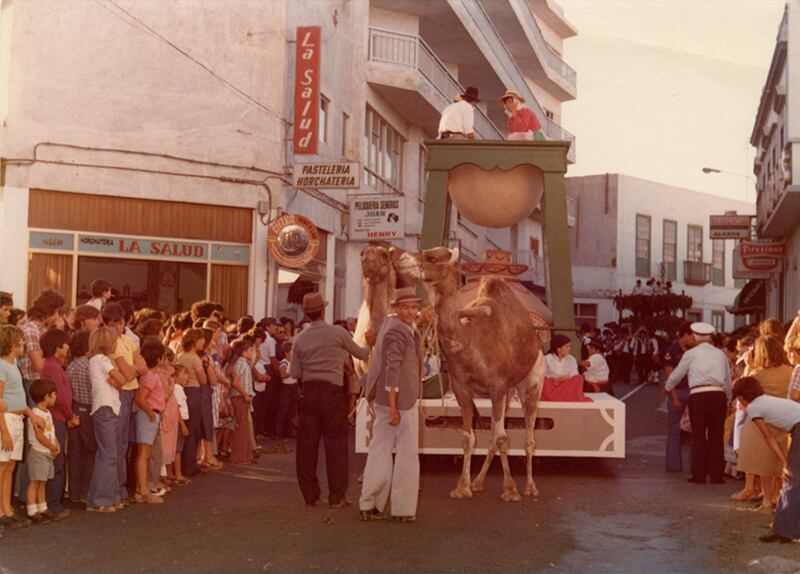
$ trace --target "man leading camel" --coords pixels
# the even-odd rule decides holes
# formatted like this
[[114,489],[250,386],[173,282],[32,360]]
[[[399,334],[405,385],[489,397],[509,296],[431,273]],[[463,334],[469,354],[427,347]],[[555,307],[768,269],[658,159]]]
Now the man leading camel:
[[[413,287],[398,289],[391,304],[394,312],[386,318],[380,331],[366,381],[366,396],[370,400],[374,399],[375,420],[365,469],[360,502],[360,520],[374,520],[383,518],[382,512],[391,493],[392,520],[410,522],[415,520],[419,486],[419,470],[418,442],[419,426],[417,404],[420,380],[420,335],[414,325],[420,301]],[[396,459],[392,464],[392,450],[396,449]]]

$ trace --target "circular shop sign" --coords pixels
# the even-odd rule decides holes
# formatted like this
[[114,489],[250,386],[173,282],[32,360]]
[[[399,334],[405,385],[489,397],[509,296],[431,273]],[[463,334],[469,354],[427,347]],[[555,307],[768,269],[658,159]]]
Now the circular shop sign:
[[290,214],[284,214],[270,224],[268,238],[269,251],[280,265],[291,268],[301,268],[311,261],[318,252],[320,241],[319,233],[315,225],[305,216]]

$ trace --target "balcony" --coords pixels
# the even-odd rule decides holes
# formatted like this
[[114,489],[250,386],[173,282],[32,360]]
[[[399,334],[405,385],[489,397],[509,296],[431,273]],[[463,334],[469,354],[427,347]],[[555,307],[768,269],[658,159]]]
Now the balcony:
[[684,283],[688,285],[703,286],[711,282],[712,274],[712,266],[710,263],[706,263],[694,261],[684,261]]
[[800,144],[787,143],[782,160],[775,171],[775,175],[771,176],[763,187],[759,189],[757,201],[757,228],[759,237],[773,239],[780,239],[790,234],[800,223],[800,185],[793,184],[791,180],[792,166],[792,150],[800,152]]
[[[370,27],[368,51],[368,81],[382,93],[402,115],[417,125],[431,127],[435,132],[441,111],[454,100],[456,96],[465,90],[421,37]],[[482,139],[504,139],[503,135],[482,110],[476,107],[474,124],[477,135]]]

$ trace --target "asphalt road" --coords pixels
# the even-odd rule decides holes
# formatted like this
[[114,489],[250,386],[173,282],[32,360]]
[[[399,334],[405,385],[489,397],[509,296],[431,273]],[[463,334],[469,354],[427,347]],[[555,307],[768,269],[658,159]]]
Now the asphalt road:
[[[111,572],[493,572],[636,572],[722,572],[778,574],[800,571],[800,548],[794,545],[766,545],[757,541],[771,518],[729,502],[728,497],[742,485],[732,479],[720,486],[686,484],[684,474],[663,472],[665,415],[659,390],[646,386],[627,400],[627,459],[621,460],[543,458],[537,461],[536,475],[540,496],[517,503],[500,502],[502,474],[497,460],[483,492],[466,501],[448,498],[461,466],[456,457],[423,457],[422,488],[417,523],[359,522],[355,507],[334,511],[324,505],[306,509],[294,480],[294,454],[264,454],[258,466],[226,468],[202,477],[170,494],[163,506],[138,505],[107,516],[73,509],[73,516],[61,523],[8,532],[0,541],[0,573]],[[357,478],[365,458],[356,455],[352,457],[350,499],[358,498]],[[519,486],[523,484],[524,468],[519,460],[512,467]]]

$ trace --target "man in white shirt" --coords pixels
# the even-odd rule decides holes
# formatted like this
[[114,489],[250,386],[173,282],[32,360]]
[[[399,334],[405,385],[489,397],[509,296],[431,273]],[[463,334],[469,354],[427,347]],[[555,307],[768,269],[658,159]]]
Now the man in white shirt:
[[478,95],[478,89],[474,87],[468,87],[463,94],[457,97],[456,101],[445,108],[442,113],[439,125],[438,132],[440,139],[475,139],[474,126],[474,106],[480,101]]
[[727,406],[732,397],[730,364],[725,353],[711,344],[711,337],[714,332],[714,326],[706,323],[693,323],[691,327],[696,343],[695,347],[685,352],[678,365],[670,374],[665,385],[665,390],[668,394],[687,375],[690,392],[688,404],[690,420],[692,428],[692,475],[686,480],[705,485],[706,475],[710,475],[712,484],[724,484],[723,475],[724,467],[723,432]]

